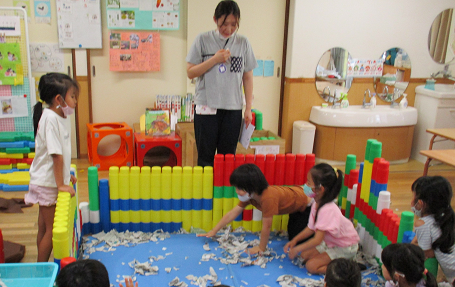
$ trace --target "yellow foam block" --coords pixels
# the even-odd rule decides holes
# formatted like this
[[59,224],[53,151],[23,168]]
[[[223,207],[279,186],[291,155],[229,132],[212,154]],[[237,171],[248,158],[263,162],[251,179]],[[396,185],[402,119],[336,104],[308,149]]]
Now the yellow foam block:
[[30,167],[31,166],[26,163],[17,163],[17,169],[29,169]]
[[33,152],[29,153],[28,154],[28,158],[34,158],[35,157],[35,153]]
[[8,164],[10,165],[0,165],[0,170],[7,170],[12,169],[12,164]]
[[4,158],[17,159],[23,159],[24,157],[24,155],[22,154],[9,154],[0,152],[0,158]]
[[22,171],[18,172],[15,172],[8,174],[8,179],[6,183],[10,185],[28,185],[30,181],[30,175],[28,171]]

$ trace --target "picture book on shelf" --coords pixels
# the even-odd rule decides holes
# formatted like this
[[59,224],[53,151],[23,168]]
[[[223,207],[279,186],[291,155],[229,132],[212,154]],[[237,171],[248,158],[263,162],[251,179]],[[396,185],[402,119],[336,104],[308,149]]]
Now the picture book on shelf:
[[169,135],[171,132],[169,110],[158,110],[150,108],[146,108],[145,117],[145,131],[146,135],[156,136]]

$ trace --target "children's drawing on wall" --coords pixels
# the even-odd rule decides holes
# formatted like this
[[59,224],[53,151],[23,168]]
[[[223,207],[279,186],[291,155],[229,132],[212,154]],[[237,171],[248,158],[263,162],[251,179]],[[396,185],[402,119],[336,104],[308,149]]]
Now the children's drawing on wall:
[[34,3],[35,19],[35,23],[46,24],[50,24],[51,18],[51,14],[50,1],[48,0],[35,0]]
[[153,32],[114,32],[110,34],[110,71],[160,71],[160,37],[159,33]]
[[1,100],[2,111],[2,115],[12,114],[12,109],[11,100],[9,99],[7,100]]
[[13,0],[13,6],[15,7],[19,7],[25,9],[27,14],[28,19],[29,21],[31,16],[30,5],[31,5],[29,0]]
[[2,85],[18,85],[23,84],[23,74],[21,58],[20,51],[20,43],[0,43],[0,80]]
[[112,8],[120,8],[120,0],[107,0],[107,7]]
[[114,10],[109,10],[108,13],[108,23],[110,23],[110,26],[114,27],[133,28],[135,27],[135,12],[133,11],[122,11],[118,10],[112,11]]
[[30,54],[31,66],[32,72],[64,72],[64,55],[63,50],[59,49],[58,44],[56,43],[30,43]]

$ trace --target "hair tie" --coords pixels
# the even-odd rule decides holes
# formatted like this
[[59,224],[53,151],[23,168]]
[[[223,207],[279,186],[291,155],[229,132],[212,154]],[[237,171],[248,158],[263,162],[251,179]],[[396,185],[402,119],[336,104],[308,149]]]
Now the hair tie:
[[335,173],[337,178],[338,178],[338,171],[337,173],[338,169],[335,167],[333,167],[333,169]]
[[42,104],[45,103],[40,97],[38,101]]

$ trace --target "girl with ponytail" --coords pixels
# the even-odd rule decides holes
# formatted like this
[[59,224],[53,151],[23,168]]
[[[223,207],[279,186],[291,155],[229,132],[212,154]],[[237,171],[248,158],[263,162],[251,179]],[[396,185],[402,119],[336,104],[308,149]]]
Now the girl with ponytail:
[[[321,163],[312,167],[307,176],[307,184],[304,185],[304,191],[308,196],[314,197],[315,202],[312,206],[308,226],[284,246],[284,252],[289,254],[289,257],[292,261],[300,252],[302,257],[306,263],[306,268],[311,273],[326,273],[327,265],[333,260],[337,258],[345,258],[350,259],[354,258],[358,249],[359,237],[351,221],[343,216],[339,208],[334,202],[340,192],[343,180],[343,172],[325,163]],[[314,237],[299,245],[298,242],[309,237],[314,234]]]
[[455,278],[455,216],[453,208],[450,205],[453,194],[451,186],[446,178],[439,176],[424,176],[417,179],[412,185],[413,198],[411,202],[411,208],[419,219],[415,222],[416,236],[412,243],[417,244],[424,250],[426,258],[436,257],[437,260],[448,281],[453,285]]

